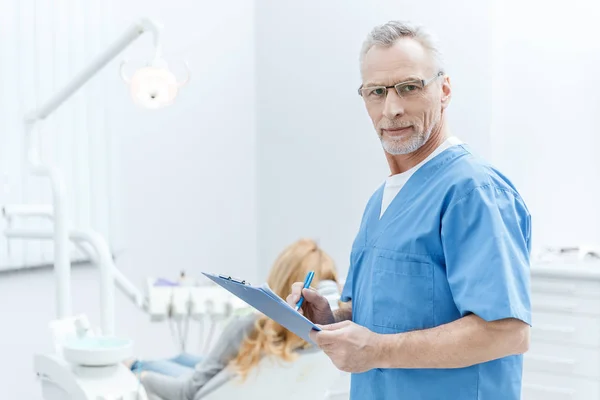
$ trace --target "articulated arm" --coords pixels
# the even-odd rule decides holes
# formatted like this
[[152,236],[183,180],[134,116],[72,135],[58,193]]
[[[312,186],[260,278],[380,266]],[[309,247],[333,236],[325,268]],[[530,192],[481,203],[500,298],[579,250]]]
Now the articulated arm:
[[[45,176],[50,179],[53,199],[52,207],[53,211],[54,229],[53,235],[54,243],[54,267],[55,271],[57,312],[59,318],[67,317],[72,314],[71,300],[69,242],[70,231],[71,227],[68,218],[68,207],[64,181],[61,172],[55,167],[43,164],[39,154],[39,139],[34,128],[37,122],[45,119],[131,43],[145,32],[150,32],[154,35],[155,53],[155,58],[159,58],[161,53],[160,42],[160,30],[159,26],[146,18],[133,25],[105,51],[97,57],[71,81],[61,90],[37,109],[27,114],[25,118],[25,132],[27,143],[27,158],[32,173],[39,176]],[[114,332],[114,291],[113,278],[114,274],[110,266],[112,261],[101,260],[98,264],[102,275],[101,283],[102,329],[104,334],[111,336]],[[107,256],[99,255],[101,259]]]

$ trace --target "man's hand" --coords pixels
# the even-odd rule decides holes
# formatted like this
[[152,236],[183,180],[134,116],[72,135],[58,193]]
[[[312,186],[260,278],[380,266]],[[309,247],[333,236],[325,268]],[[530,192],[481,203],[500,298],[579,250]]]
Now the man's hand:
[[297,303],[300,299],[300,295],[304,296],[304,300],[299,312],[315,324],[330,324],[334,322],[334,316],[327,299],[312,288],[304,289],[302,282],[297,282],[292,285],[292,293],[287,297],[286,302],[291,306],[295,308]]
[[356,373],[364,372],[377,367],[377,361],[379,357],[380,350],[378,346],[379,340],[379,335],[362,326],[348,320],[329,325],[319,326],[323,331],[310,331],[310,338],[324,351],[333,362],[336,367],[342,371]]

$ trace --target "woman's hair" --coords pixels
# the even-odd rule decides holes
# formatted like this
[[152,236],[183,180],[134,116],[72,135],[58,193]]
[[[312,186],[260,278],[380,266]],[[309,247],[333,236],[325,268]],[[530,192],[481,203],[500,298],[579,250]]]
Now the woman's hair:
[[[312,239],[301,239],[290,245],[278,256],[270,272],[267,282],[270,288],[279,296],[285,300],[291,291],[291,287],[294,282],[303,282],[309,270],[315,272],[311,286],[316,287],[320,281],[327,280],[338,282],[337,272],[332,258],[319,247]],[[229,364],[244,380],[252,368],[256,366],[264,355],[272,355],[277,356],[286,361],[291,361],[296,358],[295,350],[307,347],[308,343],[276,322],[263,315],[258,318],[250,335],[242,342],[236,358]]]

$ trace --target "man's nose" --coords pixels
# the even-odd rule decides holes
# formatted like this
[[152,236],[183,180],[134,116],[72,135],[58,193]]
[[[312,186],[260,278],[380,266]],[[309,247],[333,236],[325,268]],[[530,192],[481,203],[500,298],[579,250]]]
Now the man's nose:
[[392,120],[404,114],[404,109],[403,100],[397,93],[394,89],[389,89],[385,100],[384,107],[383,115],[388,119]]

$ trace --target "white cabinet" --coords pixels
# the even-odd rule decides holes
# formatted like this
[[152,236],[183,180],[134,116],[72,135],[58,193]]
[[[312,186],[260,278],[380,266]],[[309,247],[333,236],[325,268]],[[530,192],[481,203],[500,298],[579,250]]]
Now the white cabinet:
[[600,261],[574,264],[560,264],[534,265],[531,272],[532,308],[533,313],[530,350],[524,356],[523,400],[600,400]]

